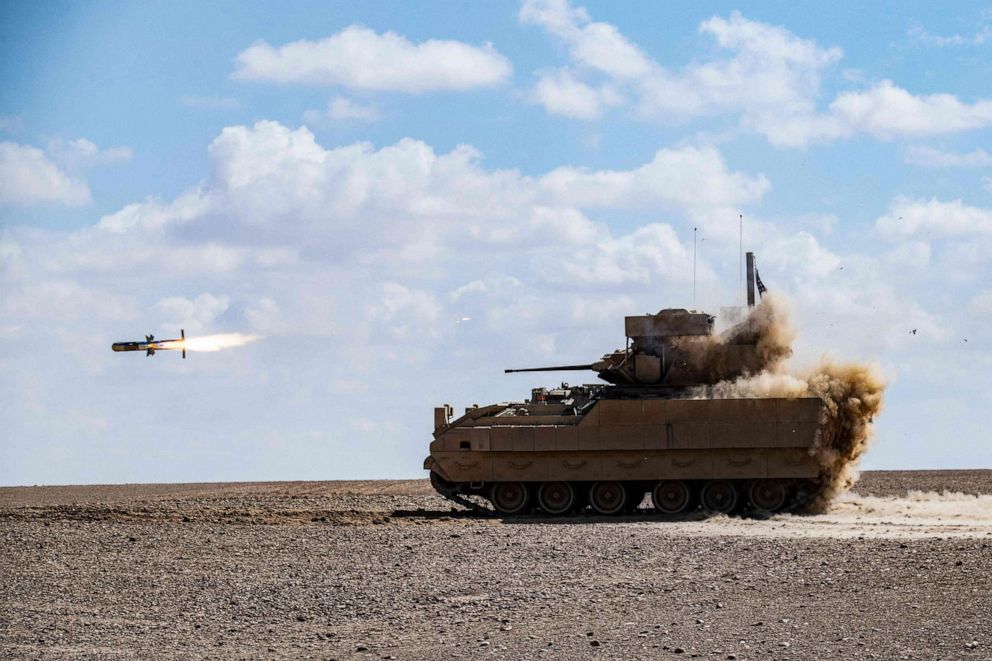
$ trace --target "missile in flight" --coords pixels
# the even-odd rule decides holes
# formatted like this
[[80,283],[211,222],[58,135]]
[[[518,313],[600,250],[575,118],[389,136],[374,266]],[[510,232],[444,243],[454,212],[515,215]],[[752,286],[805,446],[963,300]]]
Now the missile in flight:
[[153,335],[146,335],[145,342],[117,342],[112,345],[112,350],[116,352],[145,351],[147,356],[153,356],[157,350],[182,350],[182,358],[186,359],[186,343],[185,332],[181,328],[181,338],[168,340],[155,340]]

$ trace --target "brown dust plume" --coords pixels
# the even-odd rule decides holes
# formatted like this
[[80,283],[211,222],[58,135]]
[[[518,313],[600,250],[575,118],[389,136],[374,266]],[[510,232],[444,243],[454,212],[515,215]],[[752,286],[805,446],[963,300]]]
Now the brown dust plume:
[[[824,403],[816,439],[810,451],[820,467],[821,492],[806,508],[811,511],[823,511],[834,496],[850,488],[857,480],[857,465],[873,438],[872,420],[882,410],[885,381],[876,365],[841,363],[825,358],[815,367],[803,373],[790,370],[787,360],[792,354],[791,345],[795,335],[789,322],[787,306],[781,296],[766,294],[745,320],[720,335],[694,346],[692,360],[708,366],[723,379],[713,385],[695,389],[691,396],[702,398],[778,398],[819,397]],[[747,360],[735,364],[736,345],[755,344],[755,354]]]

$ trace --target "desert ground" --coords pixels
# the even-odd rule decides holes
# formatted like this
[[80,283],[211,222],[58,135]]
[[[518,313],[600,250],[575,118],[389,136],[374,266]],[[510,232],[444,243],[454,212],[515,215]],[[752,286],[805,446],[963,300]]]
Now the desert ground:
[[565,519],[483,517],[460,511],[434,494],[425,480],[0,488],[0,658],[122,658],[607,659],[707,658],[714,659],[992,659],[992,471],[866,472],[853,492],[840,496],[825,515],[781,515],[765,520],[694,515],[667,521],[647,512],[621,517],[578,516]]

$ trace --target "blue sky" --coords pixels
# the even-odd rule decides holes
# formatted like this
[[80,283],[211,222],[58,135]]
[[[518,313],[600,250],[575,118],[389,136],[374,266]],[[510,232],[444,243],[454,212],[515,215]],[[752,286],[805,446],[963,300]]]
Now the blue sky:
[[[982,421],[992,401],[992,144],[992,7],[978,3],[687,4],[657,3],[288,3],[52,3],[0,3],[0,392],[1,484],[417,476],[430,434],[433,407],[523,398],[540,378],[502,375],[502,367],[592,360],[622,343],[622,315],[692,304],[692,227],[700,228],[698,306],[713,311],[737,303],[737,213],[745,214],[745,248],[756,251],[765,283],[789,296],[798,332],[796,370],[824,357],[877,362],[890,384],[868,468],[990,467],[992,447]],[[181,358],[111,354],[108,344],[151,332],[166,338],[182,327],[192,335],[238,332],[262,337],[247,346]]]

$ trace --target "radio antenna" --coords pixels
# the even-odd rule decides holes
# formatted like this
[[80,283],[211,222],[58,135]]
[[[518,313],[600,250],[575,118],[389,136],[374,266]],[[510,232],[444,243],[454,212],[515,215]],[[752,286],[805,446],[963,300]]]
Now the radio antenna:
[[696,307],[696,266],[697,244],[697,227],[694,227],[694,239],[693,262],[693,309],[697,308]]
[[739,295],[743,292],[744,288],[743,275],[744,270],[743,257],[743,216],[741,212],[739,215],[739,287]]

